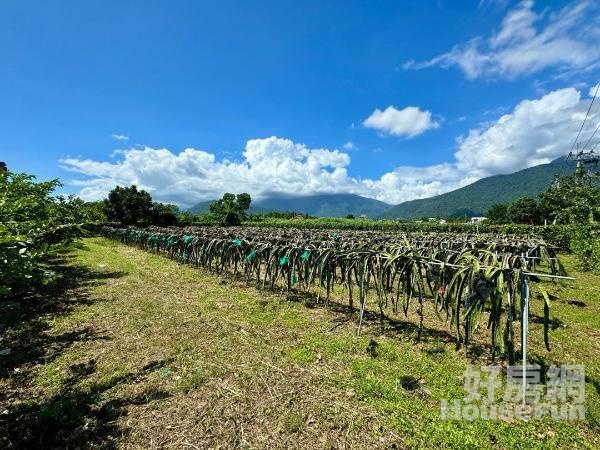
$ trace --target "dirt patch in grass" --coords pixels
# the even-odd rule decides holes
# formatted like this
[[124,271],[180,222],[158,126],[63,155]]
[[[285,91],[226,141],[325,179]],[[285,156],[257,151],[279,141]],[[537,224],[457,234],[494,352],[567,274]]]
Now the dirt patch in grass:
[[574,328],[582,340],[576,357],[588,364],[590,417],[583,423],[532,422],[524,423],[442,421],[439,416],[440,400],[464,397],[461,376],[468,362],[489,362],[485,333],[466,351],[456,352],[452,330],[432,314],[425,317],[426,328],[422,340],[416,344],[418,317],[412,311],[407,318],[396,316],[380,326],[377,314],[369,314],[361,336],[356,336],[356,316],[344,305],[339,292],[327,308],[299,294],[288,297],[229,280],[224,283],[215,275],[103,239],[88,239],[64,265],[64,281],[42,296],[2,305],[3,344],[14,351],[0,360],[0,447],[13,448],[81,447],[104,448],[411,448],[458,447],[532,448],[593,447],[598,445],[597,404],[597,340],[589,335],[595,324],[583,317],[582,308],[597,312],[600,297],[556,285],[558,298],[577,298],[586,304],[586,308],[558,300],[551,338],[558,350],[549,356],[544,350],[540,324],[532,332],[532,354],[546,362],[569,362],[567,340],[562,323]]

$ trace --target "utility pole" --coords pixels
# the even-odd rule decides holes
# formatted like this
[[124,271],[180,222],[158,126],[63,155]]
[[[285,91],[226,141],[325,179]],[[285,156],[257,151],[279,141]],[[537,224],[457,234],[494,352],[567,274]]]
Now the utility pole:
[[586,165],[593,164],[597,167],[600,160],[600,155],[596,154],[593,150],[586,152],[582,150],[579,150],[579,145],[578,143],[576,153],[570,152],[567,157],[567,160],[576,160],[576,166],[578,171],[582,169],[582,165]]

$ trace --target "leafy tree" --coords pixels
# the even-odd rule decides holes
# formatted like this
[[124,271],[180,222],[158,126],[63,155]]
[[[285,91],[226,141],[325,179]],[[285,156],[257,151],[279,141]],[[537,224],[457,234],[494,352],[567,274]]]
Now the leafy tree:
[[507,224],[511,222],[511,218],[509,212],[509,204],[505,203],[498,203],[491,205],[487,212],[486,216],[491,223],[498,224]]
[[353,214],[349,214],[344,218],[349,219],[355,219],[355,216]]
[[188,211],[183,211],[177,215],[177,225],[183,227],[192,225],[196,218],[196,216]]
[[548,190],[540,194],[540,209],[545,218],[561,224],[570,224],[569,246],[576,256],[582,269],[600,273],[600,233],[594,223],[600,221],[600,194],[598,178],[587,173],[582,169],[578,169],[574,174],[565,176],[558,176]]
[[539,218],[539,211],[537,203],[534,198],[524,197],[510,203],[508,207],[508,211],[511,221],[515,223],[528,224],[534,224],[538,222]]
[[216,215],[209,212],[202,212],[198,214],[197,215],[194,222],[196,222],[203,225],[217,225],[219,224],[218,219]]
[[0,171],[0,296],[13,295],[26,291],[40,283],[46,283],[52,279],[53,273],[47,264],[48,257],[63,248],[73,240],[83,234],[82,225],[87,219],[86,212],[81,209],[82,200],[75,197],[56,197],[51,194],[61,183],[57,180],[37,183],[32,175],[12,173],[8,171]]
[[153,218],[153,206],[152,199],[149,193],[143,190],[139,190],[133,185],[129,187],[123,187],[117,186],[109,193],[107,201],[105,199],[107,216],[109,220],[119,222],[128,225],[136,225],[134,224],[146,225],[152,222]]
[[246,193],[237,194],[225,193],[221,199],[215,202],[210,205],[210,210],[213,216],[215,216],[221,225],[228,226],[240,225],[242,220],[244,220],[248,217],[246,212],[249,208],[251,203],[251,196]]
[[106,222],[107,220],[106,206],[104,201],[94,201],[92,202],[84,202],[81,206],[87,217],[87,221],[99,223]]
[[250,208],[251,202],[251,198],[250,194],[246,193],[241,193],[236,196],[236,200],[238,211],[240,214],[245,215],[247,210]]
[[66,197],[62,196],[57,196],[57,207],[63,207],[63,214],[70,217],[73,222],[80,223],[102,223],[107,221],[105,202],[101,201],[87,202],[80,198],[74,195],[70,195]]
[[152,208],[152,224],[163,227],[170,226],[174,226],[178,224],[177,215],[179,210],[178,210],[177,206],[170,204],[166,204],[158,202],[154,202]]
[[548,190],[540,194],[540,209],[545,218],[563,224],[583,224],[600,221],[600,192],[597,181],[593,176],[588,175],[582,170],[578,170],[574,175],[558,176]]
[[600,229],[589,224],[583,225],[573,225],[569,227],[571,231],[570,235],[569,244],[570,249],[577,257],[580,267],[584,270],[590,270],[600,275]]

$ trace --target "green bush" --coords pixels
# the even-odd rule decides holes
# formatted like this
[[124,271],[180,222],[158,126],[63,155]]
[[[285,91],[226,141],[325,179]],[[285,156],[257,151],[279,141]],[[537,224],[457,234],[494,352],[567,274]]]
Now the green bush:
[[66,198],[52,196],[53,191],[61,185],[58,180],[36,183],[35,177],[25,174],[16,174],[6,171],[0,171],[0,297],[18,294],[28,290],[38,284],[44,284],[51,280],[54,275],[47,264],[48,258],[67,245],[74,239],[84,234],[82,225],[90,220],[89,211],[81,199],[70,197]]
[[600,227],[587,225],[572,226],[572,232],[570,244],[571,250],[576,256],[583,270],[589,270],[595,273],[600,273]]

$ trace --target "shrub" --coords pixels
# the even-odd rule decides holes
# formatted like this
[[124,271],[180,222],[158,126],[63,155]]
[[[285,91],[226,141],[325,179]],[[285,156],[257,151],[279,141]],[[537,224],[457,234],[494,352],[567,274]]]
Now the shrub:
[[37,284],[44,284],[51,280],[54,274],[46,264],[48,257],[84,233],[82,224],[88,221],[88,210],[82,207],[83,201],[73,197],[55,197],[51,195],[60,184],[58,180],[36,183],[35,177],[25,174],[16,174],[6,171],[0,171],[0,297],[17,294],[29,289]]
[[571,227],[571,237],[570,244],[571,250],[576,256],[583,270],[589,270],[595,273],[600,273],[600,228],[587,225],[580,225]]

